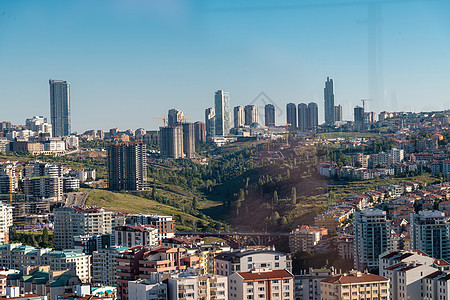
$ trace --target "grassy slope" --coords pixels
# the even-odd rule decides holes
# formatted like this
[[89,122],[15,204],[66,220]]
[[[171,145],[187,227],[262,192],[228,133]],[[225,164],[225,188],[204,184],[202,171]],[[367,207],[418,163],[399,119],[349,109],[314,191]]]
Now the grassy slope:
[[[127,194],[110,192],[111,191],[100,190],[94,189],[89,195],[86,202],[86,206],[100,206],[105,208],[108,210],[116,212],[133,213],[150,213],[164,215],[174,215],[177,221],[177,230],[191,230],[193,222],[201,222],[207,225],[208,221],[204,220],[183,212],[180,210],[170,206],[159,203],[155,201]],[[183,223],[182,218],[184,221],[185,225],[181,224]]]

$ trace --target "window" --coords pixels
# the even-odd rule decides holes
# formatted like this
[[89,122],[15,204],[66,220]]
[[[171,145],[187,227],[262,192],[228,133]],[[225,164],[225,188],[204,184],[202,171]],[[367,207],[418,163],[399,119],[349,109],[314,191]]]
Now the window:
[[247,258],[248,262],[252,262],[252,257],[249,257]]
[[275,260],[279,260],[279,255],[276,255],[275,258]]
[[285,279],[284,278],[283,283],[289,283],[289,279]]
[[277,261],[275,264],[276,269],[277,268],[279,267],[279,263]]
[[252,264],[248,264],[248,269],[252,269]]

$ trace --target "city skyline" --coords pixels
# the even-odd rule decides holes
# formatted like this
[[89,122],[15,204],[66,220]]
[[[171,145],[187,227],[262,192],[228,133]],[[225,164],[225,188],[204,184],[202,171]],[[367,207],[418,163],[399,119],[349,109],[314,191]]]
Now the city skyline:
[[[169,107],[176,107],[182,110],[193,120],[203,120],[204,109],[213,105],[212,93],[218,89],[229,91],[231,96],[230,106],[249,104],[263,90],[280,108],[289,102],[319,103],[319,123],[323,123],[323,81],[328,76],[336,80],[335,101],[343,106],[343,118],[351,121],[354,106],[360,104],[360,99],[370,97],[368,78],[367,6],[360,4],[310,4],[294,6],[290,1],[268,2],[274,9],[230,2],[226,4],[209,3],[204,6],[176,1],[170,5],[157,1],[150,4],[139,0],[131,4],[122,1],[90,3],[88,11],[84,1],[52,5],[52,1],[32,2],[3,2],[0,6],[0,43],[9,47],[0,47],[0,62],[4,71],[0,86],[2,103],[8,103],[9,109],[0,112],[0,119],[19,124],[26,118],[35,115],[50,116],[48,88],[45,83],[49,78],[60,78],[71,82],[72,130],[79,132],[95,128],[107,129],[112,127],[157,129],[162,122],[152,118],[164,115]],[[367,111],[425,111],[446,109],[450,99],[446,95],[446,77],[450,60],[449,25],[445,13],[450,5],[444,1],[388,3],[383,6],[383,43],[384,97],[368,104]],[[214,22],[219,16],[233,22]],[[18,85],[27,81],[26,89]],[[168,107],[161,107],[158,103],[166,103]]]

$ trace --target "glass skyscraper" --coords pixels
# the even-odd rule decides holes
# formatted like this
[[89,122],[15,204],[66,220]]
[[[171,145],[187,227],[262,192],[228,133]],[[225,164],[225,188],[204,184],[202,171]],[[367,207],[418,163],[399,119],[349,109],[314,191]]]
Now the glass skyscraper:
[[50,105],[51,115],[52,133],[54,137],[65,136],[69,136],[71,133],[70,103],[70,84],[66,81],[59,80],[55,80],[49,79],[50,91]]
[[327,80],[325,84],[324,93],[324,102],[325,120],[325,124],[328,125],[334,125],[335,121],[334,114],[334,84],[333,79],[328,78],[327,76]]
[[231,123],[231,118],[229,102],[230,102],[230,97],[229,92],[225,92],[222,90],[218,90],[215,94],[215,131],[216,135],[221,136],[227,135],[230,133]]

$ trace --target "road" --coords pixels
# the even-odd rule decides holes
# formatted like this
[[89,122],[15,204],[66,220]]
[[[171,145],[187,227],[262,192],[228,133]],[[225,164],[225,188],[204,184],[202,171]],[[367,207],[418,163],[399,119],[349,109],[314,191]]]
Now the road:
[[65,206],[83,206],[85,202],[89,192],[69,192],[65,204]]

